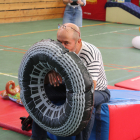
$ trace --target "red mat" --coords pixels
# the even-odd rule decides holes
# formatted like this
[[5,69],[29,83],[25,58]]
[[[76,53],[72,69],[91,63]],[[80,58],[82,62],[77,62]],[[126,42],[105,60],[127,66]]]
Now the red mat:
[[[0,97],[0,127],[2,127],[16,132],[29,136],[31,136],[32,132],[30,131],[23,131],[21,128],[21,120],[19,118],[24,116],[27,117],[28,117],[29,114],[27,112],[23,106],[21,106],[18,104],[10,100],[6,100],[2,99],[1,95]],[[113,86],[109,86],[108,84],[108,89],[117,89],[124,90],[122,89],[126,90],[126,89]],[[2,92],[3,91],[0,91],[0,95]]]
[[[24,117],[22,116],[28,117],[29,115],[23,106],[21,106],[18,104],[10,100],[6,100],[2,99],[1,95],[0,98],[0,127],[3,127],[10,130],[23,134],[29,136],[31,136],[31,133],[33,132],[29,131],[23,131],[21,128],[21,122],[20,117]],[[2,92],[3,91],[0,91],[0,95]]]
[[115,86],[128,89],[140,91],[140,76],[136,77],[120,82],[115,84]]
[[108,89],[112,89],[123,90],[129,90],[129,89],[117,87],[116,86],[112,86],[108,85],[107,87]]

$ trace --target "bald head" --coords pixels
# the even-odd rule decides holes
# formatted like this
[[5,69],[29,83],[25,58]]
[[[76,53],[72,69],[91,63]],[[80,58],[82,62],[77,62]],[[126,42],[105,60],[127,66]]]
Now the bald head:
[[63,24],[58,30],[57,35],[57,40],[61,43],[63,43],[61,44],[71,52],[75,52],[77,55],[80,50],[82,45],[82,42],[80,36],[80,31],[79,27],[74,24],[70,23],[65,23],[67,24]]
[[72,37],[76,42],[80,37],[80,30],[78,26],[72,23],[66,23],[62,25],[62,27],[58,29],[57,35],[60,34],[66,35],[70,37]]

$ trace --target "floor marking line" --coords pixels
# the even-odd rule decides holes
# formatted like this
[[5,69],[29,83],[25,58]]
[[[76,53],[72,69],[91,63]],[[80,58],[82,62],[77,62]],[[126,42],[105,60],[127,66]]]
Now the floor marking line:
[[94,26],[101,25],[112,24],[114,23],[102,23],[98,24],[87,25],[81,26],[84,27]]
[[[107,27],[111,27],[120,28],[126,29],[130,29],[131,28],[122,27],[121,25],[121,27],[113,25],[107,25]],[[133,29],[136,30],[138,29]]]
[[5,73],[1,73],[0,71],[0,75],[9,76],[9,77],[18,78],[17,76],[10,75]]
[[138,27],[134,28],[133,28],[121,30],[108,32],[101,33],[89,35],[87,36],[81,36],[84,37],[92,36],[103,35],[113,33],[121,32],[122,31],[126,31],[134,29],[138,29]]
[[131,71],[136,72],[140,72],[140,71],[132,70],[128,68],[133,68],[140,67],[140,66],[131,67],[121,68],[107,65],[103,65],[105,66],[115,68],[115,69],[104,70],[107,71],[120,70],[127,70],[129,72],[133,72]]
[[[105,70],[106,71],[111,71],[120,70],[124,70],[120,68],[115,68],[117,69],[113,69]],[[140,71],[130,70],[128,68],[128,72],[133,72],[131,71],[136,72],[140,73]],[[126,68],[125,70],[127,70]]]
[[[132,68],[139,68],[140,66],[140,65],[136,66],[123,66],[126,67],[121,69]],[[111,64],[110,65],[115,65],[117,64]],[[107,64],[103,63],[106,65],[109,65],[109,64]],[[122,65],[117,65],[119,66],[120,66]]]
[[43,32],[55,31],[59,29],[51,29],[53,30],[48,30],[38,31],[25,33],[20,34],[8,35],[4,36],[0,36],[0,38],[9,37],[14,36],[18,36],[22,35],[31,34]]
[[131,76],[129,75],[122,77],[120,77],[120,78],[109,81],[108,80],[108,84],[114,83],[114,82],[118,81],[122,81],[122,79],[127,78],[133,76],[132,75],[136,75],[134,74],[131,75]]
[[[103,63],[106,65],[112,65],[125,67],[129,67],[131,66],[127,66],[115,64],[111,64]],[[133,68],[138,68],[138,70],[140,66],[133,66]]]
[[[19,73],[5,73],[3,74],[13,75],[11,74],[16,74],[17,75]],[[1,74],[1,73],[0,72],[0,74]]]
[[132,47],[113,47],[115,48],[111,47],[98,47],[96,48],[105,49],[123,49],[134,48]]
[[[17,36],[29,34],[39,33],[43,32],[47,32],[59,30],[57,29],[50,29],[52,30],[47,30],[39,31],[31,32],[19,34],[10,35],[0,36],[0,38],[9,37],[13,36]],[[95,26],[107,24],[113,24],[111,23],[100,23],[102,24],[98,24],[86,25],[82,26],[82,27]]]
[[122,69],[131,68],[139,68],[140,66],[131,66],[133,67],[128,67]]
[[9,50],[4,50],[2,51],[7,51],[12,52],[21,53],[25,54],[26,52],[15,51]]
[[18,48],[6,46],[4,45],[0,45],[1,47],[5,47],[11,49],[9,48],[14,49],[26,51],[28,50]]
[[121,33],[117,33],[115,34],[127,35],[134,36],[138,36],[136,35],[129,34]]
[[[53,30],[48,30],[38,31],[25,33],[20,34],[8,35],[4,36],[0,36],[0,38],[9,37],[13,36],[17,36],[29,34],[39,33],[43,32],[47,32],[59,30],[57,29],[51,29]],[[114,23],[103,23],[99,24],[95,24],[89,25],[85,25],[82,27],[96,26],[101,25],[105,25],[112,24]],[[138,29],[138,27],[134,28],[132,28],[121,30],[123,31],[135,29]],[[111,32],[101,33],[103,34],[110,33],[117,32],[119,31],[115,31]],[[98,35],[100,35],[99,33]],[[96,35],[97,35],[97,34],[96,33]]]

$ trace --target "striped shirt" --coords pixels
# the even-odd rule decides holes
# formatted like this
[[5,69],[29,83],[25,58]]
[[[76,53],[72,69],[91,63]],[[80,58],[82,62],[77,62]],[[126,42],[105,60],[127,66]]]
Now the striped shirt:
[[87,68],[92,77],[92,79],[96,81],[96,86],[95,90],[105,90],[107,87],[107,83],[108,85],[104,69],[103,63],[102,56],[98,48],[97,48],[93,45],[89,43],[82,41],[82,45],[81,49],[78,54],[79,58],[80,57],[84,64]]

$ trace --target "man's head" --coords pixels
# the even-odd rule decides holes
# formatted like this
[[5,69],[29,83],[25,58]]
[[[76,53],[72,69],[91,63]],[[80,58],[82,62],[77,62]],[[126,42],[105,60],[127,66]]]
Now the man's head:
[[58,30],[57,35],[57,40],[62,43],[63,46],[69,50],[69,51],[74,52],[75,52],[77,55],[80,50],[82,45],[80,35],[80,31],[79,27],[74,24],[70,23],[65,23],[67,24],[63,24]]

